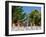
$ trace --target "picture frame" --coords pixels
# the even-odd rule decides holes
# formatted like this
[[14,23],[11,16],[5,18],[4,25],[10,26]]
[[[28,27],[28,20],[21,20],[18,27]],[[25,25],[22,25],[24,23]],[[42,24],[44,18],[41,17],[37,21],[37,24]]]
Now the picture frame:
[[[45,34],[45,3],[37,3],[37,2],[22,2],[22,1],[5,1],[5,34],[6,36],[19,36],[19,35],[34,35],[34,34]],[[40,10],[42,13],[41,13],[41,21],[40,24],[41,26],[38,26],[42,28],[40,30],[31,30],[31,31],[30,30],[26,30],[26,31],[24,30],[23,31],[16,31],[16,30],[14,30],[12,31],[12,28],[11,27],[13,27],[11,26],[13,24],[13,16],[14,14],[13,13],[14,12],[14,9],[13,8],[15,8],[15,11],[16,11],[16,6],[18,8],[18,6],[23,7],[24,10],[25,10],[25,13],[27,11],[27,15],[28,13],[30,14],[29,12],[30,10],[29,9],[30,9],[29,6],[32,8],[32,11],[33,9],[36,9],[35,11],[37,11],[37,9]],[[24,9],[27,8],[27,10]],[[37,27],[36,29],[38,29]],[[27,23],[25,24],[26,25]],[[32,7],[32,6],[34,6]],[[36,8],[36,7],[38,7]],[[32,26],[32,27],[34,27]],[[28,7],[28,8],[27,8]],[[21,10],[22,11],[22,10]],[[29,10],[29,11],[28,10]],[[12,13],[11,12],[12,12]],[[15,13],[16,14],[16,13]],[[16,16],[15,16],[16,17]],[[12,22],[11,22],[12,21]],[[24,21],[25,22],[25,21]],[[22,23],[23,24],[23,23]],[[43,25],[44,24],[44,25]],[[37,26],[37,25],[36,25]],[[17,26],[16,26],[17,27]],[[25,27],[24,27],[25,28]],[[28,27],[27,27],[28,28]]]

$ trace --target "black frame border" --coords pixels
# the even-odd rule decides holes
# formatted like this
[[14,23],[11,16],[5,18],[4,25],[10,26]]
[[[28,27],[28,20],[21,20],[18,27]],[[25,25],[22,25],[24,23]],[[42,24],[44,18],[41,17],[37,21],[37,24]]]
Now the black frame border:
[[[25,35],[30,35],[41,34],[45,34],[45,8],[45,3],[41,3],[35,2],[28,2],[16,1],[5,1],[5,36],[14,36]],[[42,33],[33,33],[21,34],[15,34],[9,35],[9,27],[8,29],[9,25],[8,26],[9,22],[8,24],[9,16],[9,3],[23,3],[34,4],[40,4],[44,5],[44,31],[43,29],[44,32]]]

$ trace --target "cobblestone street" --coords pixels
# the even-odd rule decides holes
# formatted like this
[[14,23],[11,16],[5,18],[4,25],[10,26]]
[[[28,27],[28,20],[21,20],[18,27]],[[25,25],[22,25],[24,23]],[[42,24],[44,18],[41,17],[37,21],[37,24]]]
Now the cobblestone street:
[[23,31],[34,30],[40,30],[42,28],[39,26],[35,26],[29,27],[31,26],[27,27],[14,27],[13,26],[12,31]]

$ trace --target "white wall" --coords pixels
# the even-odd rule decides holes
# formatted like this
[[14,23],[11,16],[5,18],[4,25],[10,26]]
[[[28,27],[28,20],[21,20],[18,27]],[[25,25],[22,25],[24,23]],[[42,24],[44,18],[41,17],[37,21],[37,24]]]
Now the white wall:
[[[4,35],[5,35],[5,0],[0,0],[0,37],[5,37]],[[39,34],[39,35],[24,35],[24,36],[16,36],[16,37],[46,37],[46,34]],[[20,1],[28,1],[28,2],[45,2],[46,3],[45,1],[46,1],[46,0],[20,0]],[[45,15],[45,18],[46,18],[46,15]],[[12,0],[13,1],[13,0]],[[14,1],[15,1],[15,0]],[[18,0],[17,0],[18,1]],[[45,14],[46,14],[46,13]],[[45,29],[46,29],[46,28]]]

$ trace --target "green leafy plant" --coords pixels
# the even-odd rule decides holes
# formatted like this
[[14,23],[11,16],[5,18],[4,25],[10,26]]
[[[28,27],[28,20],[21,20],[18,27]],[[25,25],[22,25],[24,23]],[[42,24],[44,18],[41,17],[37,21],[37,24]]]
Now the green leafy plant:
[[26,14],[22,12],[24,11],[23,10],[21,6],[12,6],[12,22],[14,23],[18,23],[19,21],[19,24],[22,23],[22,19],[24,19]]
[[40,11],[36,10],[33,10],[29,15],[29,19],[32,24],[33,25],[40,26],[41,24],[41,15]]

